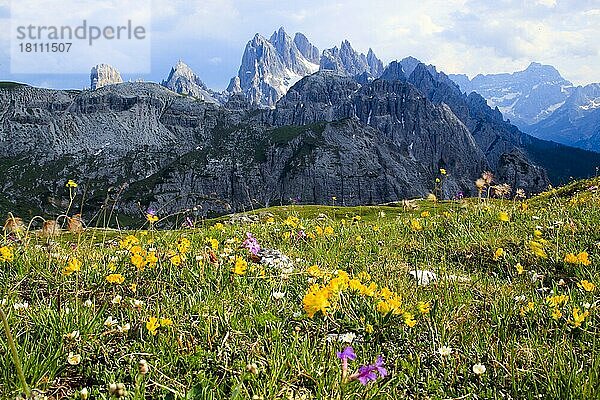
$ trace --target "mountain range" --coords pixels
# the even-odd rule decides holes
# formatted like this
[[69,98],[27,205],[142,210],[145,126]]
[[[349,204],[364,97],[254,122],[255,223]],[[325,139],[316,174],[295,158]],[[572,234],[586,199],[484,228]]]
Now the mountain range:
[[464,75],[450,75],[451,79],[460,86],[461,90],[467,93],[476,92],[482,95],[491,107],[497,107],[504,117],[523,131],[539,138],[585,149],[600,152],[600,84],[596,83],[577,87],[562,77],[554,67],[532,62],[525,70],[512,73],[478,75],[471,79]]
[[64,181],[77,178],[84,195],[84,211],[105,219],[114,211],[125,222],[151,207],[163,214],[180,212],[206,216],[294,201],[323,204],[336,197],[339,204],[352,205],[390,202],[434,193],[444,198],[478,194],[473,182],[486,170],[493,171],[498,182],[533,193],[575,177],[593,175],[600,164],[600,154],[539,139],[525,133],[507,121],[499,109],[490,107],[485,97],[454,83],[462,78],[447,75],[411,56],[384,66],[370,48],[365,56],[353,49],[349,41],[320,53],[301,32],[291,37],[281,27],[268,40],[257,34],[246,46],[238,74],[223,93],[210,90],[190,67],[180,60],[161,84],[138,82],[114,83],[115,71],[105,67],[93,70],[96,90],[55,90],[5,84],[0,90],[0,171],[8,178],[1,182],[0,209],[22,215],[59,214],[69,205]]

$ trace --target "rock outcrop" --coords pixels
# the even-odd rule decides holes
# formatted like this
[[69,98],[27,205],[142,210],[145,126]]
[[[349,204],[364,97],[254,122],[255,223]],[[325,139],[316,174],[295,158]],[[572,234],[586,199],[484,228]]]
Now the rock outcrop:
[[124,82],[123,81],[117,69],[110,65],[106,64],[98,64],[91,69],[90,76],[90,84],[91,90],[95,90],[102,87],[109,85],[116,84]]

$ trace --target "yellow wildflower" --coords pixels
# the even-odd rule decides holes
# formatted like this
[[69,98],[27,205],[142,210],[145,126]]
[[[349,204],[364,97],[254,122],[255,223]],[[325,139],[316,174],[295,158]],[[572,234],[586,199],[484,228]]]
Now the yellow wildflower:
[[309,317],[313,318],[316,313],[320,311],[325,316],[330,306],[329,300],[330,292],[326,287],[321,287],[318,285],[312,285],[308,291],[305,295],[303,299],[303,305],[304,309]]
[[379,301],[376,306],[378,312],[382,314],[387,314],[392,311],[392,307],[391,306],[388,302],[384,301]]
[[237,275],[244,275],[246,272],[248,265],[246,261],[240,257],[236,257],[234,267],[232,268],[232,272]]
[[421,217],[425,218],[430,216],[430,212],[428,211],[424,211],[421,213]]
[[169,318],[160,318],[160,326],[168,327],[173,325],[173,321]]
[[206,238],[208,244],[209,244],[213,251],[217,251],[219,247],[219,242],[217,239],[211,238]]
[[0,247],[0,262],[12,262],[14,259],[14,255],[11,249],[7,246],[2,246],[4,247]]
[[517,273],[520,275],[524,273],[524,267],[519,263],[518,262],[515,266]]
[[141,270],[145,267],[146,263],[146,261],[142,255],[138,253],[137,253],[133,255],[132,255],[130,259],[131,263],[138,269]]
[[595,284],[587,280],[583,280],[577,284],[578,286],[579,287],[588,292],[593,292],[595,289]]
[[508,222],[510,221],[510,217],[509,217],[508,213],[504,212],[500,212],[498,216],[498,220],[504,222]]
[[171,257],[170,258],[171,264],[174,266],[179,266],[181,265],[183,261],[182,257],[178,254],[176,254]]
[[578,262],[582,265],[587,266],[591,265],[591,263],[589,260],[589,256],[587,252],[582,252],[577,255]]
[[544,245],[542,241],[544,239],[539,239],[535,241],[530,241],[529,245],[532,252],[537,257],[545,259],[548,258],[547,254],[544,249],[543,246]]
[[559,308],[554,308],[551,314],[551,315],[554,320],[558,320],[562,317],[562,313]]
[[323,276],[323,272],[321,270],[318,266],[319,265],[313,265],[309,267],[308,266],[307,273],[310,275],[314,277],[319,278]]
[[107,282],[115,284],[121,284],[124,282],[125,278],[120,274],[111,274],[105,277]]
[[73,274],[71,273],[77,272],[81,270],[81,261],[75,258],[73,258],[68,261],[68,263],[63,272],[64,273],[62,274],[67,276]]
[[582,313],[580,309],[576,307],[572,310],[573,319],[568,321],[575,327],[580,327],[589,313],[590,312],[586,311]]
[[499,248],[495,251],[493,259],[496,261],[500,259],[500,258],[504,256],[505,252],[504,252],[503,248]]
[[159,218],[157,215],[149,213],[147,213],[146,216],[147,221],[151,224],[155,223],[156,222],[160,219]]
[[79,185],[73,180],[71,179],[66,183],[66,187],[71,188],[75,188]]
[[548,296],[546,299],[547,303],[552,307],[557,307],[566,304],[569,299],[569,295],[555,295],[553,296]]
[[427,314],[430,312],[431,308],[431,304],[428,302],[424,302],[420,301],[417,306],[418,310],[423,314]]
[[140,242],[139,241],[136,237],[132,235],[129,235],[120,241],[120,245],[121,249],[129,249],[136,244]]
[[147,329],[153,336],[157,334],[157,331],[160,326],[160,323],[158,318],[154,317],[150,317],[148,321],[146,323],[146,327]]
[[439,170],[441,175],[446,175],[447,173],[446,169],[442,168],[440,168],[440,170]]
[[415,231],[422,231],[423,229],[423,228],[420,222],[416,219],[412,219],[410,223],[411,224],[411,228]]
[[415,326],[416,325],[416,321],[411,313],[407,312],[406,311],[403,315],[404,321],[405,324],[411,328]]
[[148,265],[150,267],[155,267],[158,261],[158,257],[156,255],[154,251],[150,251],[146,257],[145,261]]
[[324,234],[327,236],[329,236],[333,235],[334,231],[334,229],[330,226],[326,226],[324,230]]
[[184,254],[188,252],[191,245],[191,243],[188,238],[183,237],[179,239],[177,243],[177,249],[180,253]]

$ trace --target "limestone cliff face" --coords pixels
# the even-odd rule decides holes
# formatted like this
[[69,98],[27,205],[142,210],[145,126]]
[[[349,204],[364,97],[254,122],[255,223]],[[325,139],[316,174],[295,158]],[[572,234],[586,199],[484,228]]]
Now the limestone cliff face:
[[90,84],[91,90],[95,90],[104,86],[113,84],[122,83],[123,81],[117,69],[110,65],[106,64],[100,64],[95,66],[91,69],[90,78]]

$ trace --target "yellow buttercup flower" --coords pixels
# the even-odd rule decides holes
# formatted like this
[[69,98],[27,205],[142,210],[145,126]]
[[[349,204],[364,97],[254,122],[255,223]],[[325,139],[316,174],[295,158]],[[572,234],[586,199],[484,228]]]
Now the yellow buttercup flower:
[[595,284],[587,280],[582,280],[582,281],[578,283],[578,287],[579,287],[588,292],[593,292],[595,289]]
[[73,180],[71,179],[66,183],[66,187],[71,188],[75,188],[79,185]]
[[551,315],[554,320],[558,320],[562,317],[562,313],[559,308],[554,308],[551,314]]
[[518,262],[515,266],[517,273],[520,275],[524,273],[524,267],[519,263]]
[[305,311],[310,318],[313,318],[316,313],[320,311],[324,315],[326,315],[330,306],[329,298],[331,293],[328,288],[317,285],[314,285],[309,288],[303,299],[303,306]]
[[244,275],[246,272],[248,265],[246,261],[240,257],[236,257],[234,267],[232,268],[232,272],[237,275]]
[[122,284],[125,280],[125,278],[120,274],[111,274],[105,277],[107,282],[115,284]]
[[12,249],[7,246],[2,246],[4,247],[0,247],[0,262],[12,262],[14,259],[14,255]]
[[410,222],[411,228],[415,231],[422,231],[423,229],[423,228],[420,222],[416,219],[412,219]]
[[498,215],[498,220],[504,222],[508,222],[510,221],[510,217],[509,217],[508,213],[504,212],[500,212]]
[[68,262],[62,274],[67,276],[72,274],[72,273],[80,271],[82,263],[78,259],[74,258],[73,258],[68,261]]
[[148,321],[146,323],[146,327],[149,332],[154,336],[157,334],[157,331],[160,326],[160,323],[158,318],[154,317],[150,317]]
[[424,302],[420,301],[417,306],[418,310],[423,314],[427,314],[430,312],[431,308],[431,304],[428,302]]
[[497,248],[495,252],[493,258],[496,261],[500,259],[500,258],[504,256],[505,252],[504,252],[503,248]]
[[576,307],[572,309],[572,313],[573,319],[568,322],[573,325],[575,327],[580,327],[585,320],[585,319],[589,314],[588,310],[582,313],[580,309]]
[[416,325],[416,321],[411,313],[407,312],[406,311],[403,315],[404,321],[405,324],[411,328],[415,326]]

